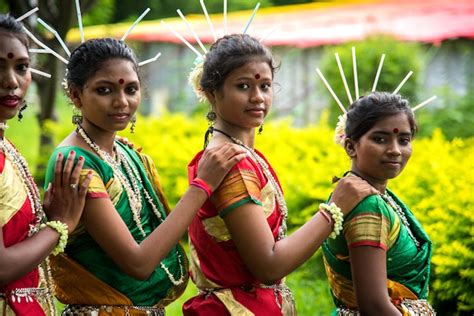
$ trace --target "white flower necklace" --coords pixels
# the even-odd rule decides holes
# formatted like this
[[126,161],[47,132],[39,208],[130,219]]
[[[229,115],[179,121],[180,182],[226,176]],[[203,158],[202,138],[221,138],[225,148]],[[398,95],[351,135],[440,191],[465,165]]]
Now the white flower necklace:
[[[419,242],[411,231],[409,222],[400,205],[386,192],[382,193],[378,193],[384,201],[398,214],[398,216],[407,230],[408,233],[410,237],[414,242],[417,248],[419,248],[420,244]],[[344,174],[344,175],[350,172],[351,173],[360,178],[365,180],[364,178],[357,173],[353,171],[349,171]]]
[[268,180],[276,193],[276,198],[279,208],[280,212],[283,218],[281,225],[278,232],[277,240],[285,239],[287,231],[287,227],[288,209],[281,189],[273,175],[266,161],[261,157],[257,153],[254,149],[247,146],[240,140],[218,129],[214,128],[212,130],[219,132],[224,135],[230,139],[235,143],[245,148],[251,155],[254,160],[259,164],[262,169],[265,176]]
[[[143,184],[141,177],[138,171],[119,148],[114,145],[113,149],[116,154],[117,161],[110,154],[103,150],[90,138],[82,127],[78,124],[76,132],[103,161],[112,168],[113,174],[120,182],[125,190],[133,217],[134,221],[141,233],[143,237],[147,237],[142,225],[140,213],[142,208],[142,197],[141,192],[143,192],[145,199],[151,207],[155,216],[159,219],[160,225],[164,220],[162,215],[159,211],[148,191]],[[176,251],[178,262],[180,269],[180,278],[176,280],[174,276],[164,264],[160,261],[160,266],[165,272],[169,280],[176,286],[182,284],[185,278],[185,274],[179,250],[177,249]],[[127,178],[120,167],[123,166],[128,177]]]
[[15,167],[15,169],[19,172],[19,176],[26,190],[28,199],[29,199],[33,215],[35,216],[34,222],[29,224],[29,231],[28,236],[31,236],[39,230],[39,225],[44,221],[45,217],[38,189],[29,170],[27,162],[24,158],[19,152],[10,142],[5,139],[0,139],[0,148],[5,154],[6,158],[12,162]]
[[400,218],[402,222],[406,228],[409,235],[414,242],[417,248],[419,248],[420,244],[419,242],[411,231],[409,222],[400,205],[387,193],[383,194],[380,194],[381,196],[387,204],[389,204],[392,209],[397,213]]
[[[8,140],[1,138],[0,141],[0,148],[4,153],[7,159],[13,163],[26,190],[28,198],[30,202],[32,213],[35,217],[34,222],[29,224],[28,236],[31,236],[38,232],[40,228],[40,224],[44,222],[45,216],[38,188],[35,183],[26,161],[20,153]],[[44,263],[45,267],[44,268],[40,265],[38,266],[40,278],[40,282],[46,286],[46,290],[40,287],[36,288],[19,288],[11,291],[11,298],[14,303],[16,299],[20,303],[22,298],[24,298],[26,302],[32,302],[34,297],[40,298],[43,294],[49,309],[53,315],[56,315],[52,297],[53,290],[52,285],[52,277],[48,258],[46,258]]]

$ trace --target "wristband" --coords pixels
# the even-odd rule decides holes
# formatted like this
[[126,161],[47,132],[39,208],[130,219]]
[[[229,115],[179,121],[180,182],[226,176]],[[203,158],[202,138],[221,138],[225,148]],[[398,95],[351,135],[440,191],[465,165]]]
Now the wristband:
[[199,178],[194,178],[190,184],[191,185],[197,187],[203,190],[207,194],[208,198],[210,198],[212,194],[212,191],[209,185],[203,180]]
[[327,213],[328,212],[324,210],[320,210],[319,212],[327,221],[330,226],[333,226],[334,222],[332,219],[332,217]]
[[343,228],[342,224],[344,220],[343,218],[343,214],[340,208],[339,208],[334,202],[329,205],[324,203],[321,203],[319,207],[320,211],[328,211],[331,215],[332,218],[334,222],[333,230],[329,236],[330,238],[334,239],[339,235]]
[[51,253],[52,255],[56,255],[60,253],[64,252],[65,248],[67,244],[68,236],[68,228],[67,224],[64,223],[59,221],[49,221],[40,225],[40,229],[44,228],[47,226],[57,231],[60,235],[58,243]]

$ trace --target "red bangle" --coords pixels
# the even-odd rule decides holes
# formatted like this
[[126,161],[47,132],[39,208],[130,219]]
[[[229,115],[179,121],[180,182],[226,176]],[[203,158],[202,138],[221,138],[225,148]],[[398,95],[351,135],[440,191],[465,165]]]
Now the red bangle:
[[327,213],[327,212],[323,210],[319,210],[319,213],[327,220],[329,225],[331,226],[333,225],[333,221],[332,217],[328,214]]
[[203,180],[199,178],[194,178],[190,184],[191,185],[199,188],[206,192],[206,193],[209,199],[210,198],[212,194],[212,191],[209,185]]

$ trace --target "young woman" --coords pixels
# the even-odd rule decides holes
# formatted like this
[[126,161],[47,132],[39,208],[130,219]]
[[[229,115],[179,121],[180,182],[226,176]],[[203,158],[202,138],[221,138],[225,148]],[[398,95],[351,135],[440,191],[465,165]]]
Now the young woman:
[[430,271],[431,242],[420,224],[405,204],[392,192],[387,188],[388,180],[397,177],[405,167],[412,153],[412,140],[417,129],[413,113],[405,100],[398,95],[375,92],[354,102],[349,108],[345,130],[345,149],[352,162],[350,173],[367,181],[381,193],[365,198],[345,219],[343,233],[333,240],[326,240],[323,247],[325,265],[334,300],[338,308],[338,315],[435,315],[427,300]]
[[[271,166],[262,154],[254,148],[255,129],[261,126],[272,105],[273,93],[272,85],[274,69],[271,52],[257,40],[247,35],[234,34],[222,38],[212,45],[205,57],[202,76],[195,90],[203,92],[213,109],[208,118],[215,118],[212,137],[206,150],[223,146],[230,143],[237,143],[247,150],[249,156],[236,164],[226,176],[222,183],[199,211],[189,228],[191,256],[191,275],[200,291],[199,295],[189,300],[183,307],[184,315],[293,315],[295,312],[291,294],[282,279],[309,258],[333,230],[333,220],[326,210],[316,213],[310,221],[286,238],[286,221],[288,212],[278,179]],[[341,181],[331,198],[345,212],[351,209],[364,197],[377,191],[365,182],[355,177]],[[189,178],[193,179],[197,173],[197,166],[204,156],[201,151],[189,165]]]
[[[236,146],[227,146],[206,151],[198,172],[201,185],[190,186],[171,214],[162,192],[155,166],[149,157],[133,150],[116,140],[116,132],[125,129],[134,116],[141,100],[137,63],[133,53],[123,42],[113,39],[95,39],[83,43],[72,52],[67,67],[67,77],[68,93],[74,105],[83,114],[74,118],[78,128],[59,144],[50,162],[47,178],[51,177],[53,162],[59,154],[73,151],[87,157],[83,173],[91,171],[93,175],[80,224],[71,236],[65,255],[55,258],[53,265],[53,274],[57,287],[57,296],[63,303],[67,303],[66,313],[129,315],[163,314],[165,305],[177,298],[186,288],[188,276],[186,256],[178,241],[202,204],[208,196],[208,189],[216,188],[230,167],[245,156],[244,151]],[[167,149],[163,149],[164,156]]]
[[[38,266],[51,252],[56,253],[64,249],[67,234],[75,229],[82,212],[86,191],[92,175],[87,176],[85,181],[79,185],[79,177],[84,160],[83,156],[79,157],[77,165],[73,167],[75,153],[67,153],[60,155],[52,162],[51,181],[46,192],[44,204],[40,201],[40,196],[25,160],[14,146],[5,136],[8,121],[22,111],[25,95],[31,82],[31,74],[29,70],[30,58],[28,52],[28,39],[20,24],[11,16],[0,14],[0,78],[0,253],[0,315],[24,315],[33,316],[45,314],[41,305],[51,294],[44,277],[40,279],[40,271]],[[49,305],[49,314],[54,313],[54,305]],[[68,157],[64,166],[63,157]],[[45,211],[50,221],[46,222]],[[50,298],[47,302],[52,303]]]

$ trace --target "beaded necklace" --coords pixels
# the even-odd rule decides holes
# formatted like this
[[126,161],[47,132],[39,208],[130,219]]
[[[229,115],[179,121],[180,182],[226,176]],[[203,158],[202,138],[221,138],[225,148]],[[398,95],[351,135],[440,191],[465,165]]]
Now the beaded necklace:
[[[408,233],[410,237],[414,242],[417,248],[419,248],[420,244],[419,242],[414,235],[410,228],[410,225],[407,218],[402,209],[400,205],[386,192],[382,193],[378,193],[384,201],[391,207],[393,211],[395,211],[398,216],[407,230]],[[351,173],[358,177],[367,181],[367,182],[369,182],[357,173],[350,171],[350,173]],[[348,172],[344,173],[347,174]]]
[[230,139],[235,143],[243,147],[250,153],[252,157],[259,165],[262,169],[265,176],[270,183],[276,193],[276,198],[279,208],[281,214],[283,218],[280,228],[279,228],[277,240],[280,240],[286,237],[287,227],[288,209],[281,189],[269,168],[267,163],[254,149],[247,146],[240,140],[230,135],[225,132],[215,128],[212,129],[224,135]]
[[[116,154],[116,159],[111,155],[99,147],[86,133],[82,126],[78,125],[76,132],[89,146],[104,162],[112,168],[114,177],[118,179],[125,190],[133,217],[134,221],[141,233],[143,237],[147,237],[142,225],[140,213],[142,208],[142,197],[141,192],[143,192],[146,201],[151,207],[155,216],[159,219],[160,225],[164,220],[162,215],[159,211],[148,191],[143,184],[141,177],[138,171],[133,165],[122,151],[114,143],[113,150]],[[174,276],[164,264],[160,261],[160,266],[165,272],[169,280],[176,286],[182,284],[185,278],[185,273],[178,247],[176,251],[180,272],[180,278],[176,280]],[[121,167],[122,165],[127,177],[123,172]]]
[[[39,231],[41,222],[42,224],[45,220],[45,215],[41,201],[39,191],[34,181],[25,159],[15,147],[6,139],[0,138],[0,149],[5,155],[6,159],[12,162],[17,171],[27,193],[27,197],[30,202],[32,213],[35,217],[33,223],[29,223],[29,227],[28,236],[30,237]],[[53,281],[49,261],[46,257],[43,268],[40,264],[38,267],[40,278],[40,282],[46,286],[46,290],[40,287],[36,288],[20,288],[14,289],[9,293],[13,302],[18,301],[20,304],[22,297],[27,302],[32,302],[34,297],[40,298],[44,297],[50,311],[55,315],[55,308],[53,304],[52,295],[53,291],[52,286]]]

